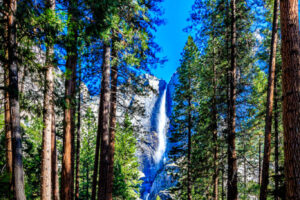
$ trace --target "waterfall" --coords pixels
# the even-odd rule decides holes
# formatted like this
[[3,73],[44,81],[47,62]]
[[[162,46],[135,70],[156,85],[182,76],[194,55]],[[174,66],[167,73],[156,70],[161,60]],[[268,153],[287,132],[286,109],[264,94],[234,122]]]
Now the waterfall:
[[166,99],[167,87],[166,87],[163,92],[163,96],[162,94],[159,110],[159,111],[157,119],[158,127],[157,125],[158,142],[158,146],[155,153],[154,159],[156,164],[158,164],[161,160],[163,155],[164,155],[166,148],[166,126],[168,122],[168,119],[166,111]]
[[152,200],[156,199],[157,195],[158,195],[159,191],[157,187],[157,179],[162,169],[163,171],[164,165],[165,154],[167,147],[167,133],[168,129],[169,119],[167,115],[167,85],[165,81],[161,81],[159,87],[159,96],[160,97],[156,98],[155,104],[152,110],[150,122],[151,124],[151,136],[149,133],[149,140],[145,144],[146,150],[148,147],[151,153],[146,155],[150,157],[145,157],[144,167],[143,172],[145,175],[142,180],[144,181],[141,187],[141,199],[146,200]]

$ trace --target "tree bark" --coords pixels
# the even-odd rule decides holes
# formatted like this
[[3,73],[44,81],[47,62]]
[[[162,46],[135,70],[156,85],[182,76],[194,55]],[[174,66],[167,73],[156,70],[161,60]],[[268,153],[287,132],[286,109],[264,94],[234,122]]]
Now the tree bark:
[[69,8],[69,12],[71,16],[68,26],[69,33],[70,39],[67,49],[66,75],[65,86],[65,99],[64,122],[63,153],[62,171],[61,180],[61,199],[73,199],[74,189],[74,142],[74,113],[74,103],[76,80],[77,51],[77,40],[78,34],[76,22],[77,22],[75,8],[76,10],[76,5],[72,5],[77,2],[70,2]]
[[[54,88],[53,61],[52,62],[54,52],[53,48],[53,44],[49,43],[46,52],[45,74],[44,97],[43,123],[44,124],[43,131],[42,148],[42,152],[41,183],[41,199],[46,200],[51,200],[52,188],[51,178],[51,174],[52,169],[51,168],[52,164],[51,160],[52,154],[51,147],[52,139],[51,141],[52,135],[53,115],[53,92]],[[55,0],[47,0],[47,6],[51,11],[55,12]]]
[[283,105],[283,116],[284,138],[284,147],[285,163],[284,167],[285,171],[286,191],[286,199],[293,200],[300,199],[300,164],[299,160],[300,154],[300,81],[300,52],[299,41],[300,43],[299,29],[298,0],[281,0],[280,3],[282,43],[282,67]]
[[103,91],[103,97],[102,106],[103,108],[102,113],[99,113],[102,119],[102,123],[99,121],[101,124],[98,124],[98,130],[100,130],[101,136],[101,140],[100,163],[99,178],[98,187],[98,199],[101,200],[107,200],[107,190],[108,174],[109,158],[108,154],[109,150],[109,138],[110,140],[109,133],[109,122],[110,112],[109,114],[110,106],[110,92],[111,94],[110,87],[110,75],[111,71],[110,66],[111,50],[110,43],[105,42],[104,47],[104,60],[102,74],[102,78],[101,87]]
[[274,89],[274,122],[275,140],[274,144],[275,148],[275,159],[274,157],[275,163],[275,185],[274,200],[279,200],[279,182],[278,178],[279,174],[279,136],[278,123],[279,119],[278,100],[278,85],[277,87],[278,68],[276,67],[275,77],[274,84],[275,88]]
[[[13,169],[13,162],[12,143],[11,122],[10,108],[9,95],[9,90],[8,92],[9,84],[9,57],[8,40],[9,42],[8,33],[8,16],[9,18],[8,12],[5,16],[6,23],[5,26],[5,42],[6,40],[5,49],[5,58],[6,60],[4,64],[4,84],[5,88],[4,93],[4,103],[5,113],[4,111],[5,119],[5,128],[6,148],[6,165],[7,173],[9,174],[10,178],[10,188],[9,199],[13,191],[12,177]],[[4,5],[6,10],[7,9],[9,8],[9,2],[8,0],[4,0]]]
[[17,9],[17,0],[10,0],[9,3],[10,10],[8,20],[8,55],[9,60],[8,64],[9,68],[9,97],[11,120],[12,141],[13,153],[13,177],[14,193],[16,200],[25,200],[24,181],[23,167],[22,154],[22,141],[20,121],[19,91],[18,84],[18,68],[16,51],[17,47],[16,32],[16,21],[15,17]]
[[260,200],[266,200],[267,198],[267,191],[269,180],[269,167],[271,148],[271,139],[272,123],[272,119],[274,91],[274,83],[276,63],[276,54],[277,42],[278,34],[277,36],[278,22],[278,12],[279,0],[274,0],[273,24],[272,37],[271,42],[271,46],[269,66],[268,88],[267,95],[266,115],[265,120],[265,131],[264,152],[262,176],[262,178],[260,192]]
[[244,161],[243,166],[244,170],[243,174],[244,178],[244,200],[246,200],[246,196],[247,182],[247,174],[246,159],[246,154],[245,156],[246,151],[246,147],[245,142],[243,146],[244,146],[244,152],[243,150],[244,156]]
[[[98,177],[99,161],[100,149],[102,134],[101,135],[100,127],[98,127],[96,142],[95,156],[94,163],[93,179],[92,184],[92,194],[91,199],[94,200],[96,199],[97,187],[98,180],[97,182]],[[98,116],[99,114],[98,120],[98,124],[102,124],[102,115],[101,115],[103,108],[103,90],[102,86],[103,86],[101,83],[101,90],[99,106],[99,111]]]
[[77,138],[76,143],[77,141],[76,148],[76,171],[75,188],[75,200],[78,200],[79,198],[79,173],[80,155],[80,138],[81,120],[81,68],[79,71],[78,88],[78,99],[77,116]]
[[[86,165],[86,199],[89,199],[89,187],[90,189],[89,184],[90,184],[89,181],[89,170],[90,172],[89,168],[89,164],[86,160],[85,167]],[[88,148],[87,149],[89,153],[90,151],[90,142],[89,137],[87,140],[88,144]],[[88,123],[89,125],[91,124],[89,123]]]
[[[108,176],[107,189],[107,200],[112,200],[113,186],[113,181],[114,175],[113,171],[114,167],[114,162],[115,142],[116,123],[117,121],[116,117],[117,107],[117,94],[118,74],[118,69],[117,64],[111,66],[111,95],[110,116],[110,131],[109,152],[108,151],[109,158]],[[114,48],[113,55],[116,60],[117,54],[117,53],[115,49]]]
[[[192,200],[192,196],[191,179],[191,152],[192,146],[191,142],[192,130],[192,121],[191,108],[192,104],[191,101],[191,97],[188,97],[188,132],[188,142],[187,157],[188,161],[187,166],[187,198],[188,200]],[[189,89],[191,89],[191,81],[189,77]]]
[[52,167],[51,165],[52,172],[51,176],[52,192],[52,199],[55,200],[59,200],[59,186],[58,167],[57,154],[56,139],[56,135],[55,118],[55,114],[54,103],[52,103],[52,120],[51,145],[51,159]]
[[259,138],[259,156],[258,160],[259,164],[258,162],[259,165],[258,174],[259,172],[258,177],[258,184],[261,185],[262,175],[261,159],[261,144],[260,135]]
[[213,89],[212,108],[212,121],[213,143],[214,147],[213,148],[214,160],[214,164],[213,187],[213,198],[214,200],[218,200],[218,185],[219,179],[218,158],[218,136],[217,113],[217,104],[216,100],[217,84],[217,76],[215,62],[215,50],[213,47]]
[[236,0],[231,0],[231,58],[230,81],[230,91],[229,108],[228,141],[228,191],[227,200],[236,200],[238,196],[237,183],[237,158],[235,146],[235,142],[236,134],[235,130],[236,122],[236,106],[235,108],[236,100],[236,83],[237,85],[236,70],[237,66],[236,61]]
[[53,55],[53,48],[52,50],[50,46],[47,50],[47,56],[45,76],[44,100],[43,125],[44,123],[43,131],[42,152],[42,156],[41,179],[41,199],[46,200],[51,200],[51,146],[52,124],[52,120],[53,113],[52,115],[53,108],[52,110],[53,98],[53,67],[50,56],[51,58]]

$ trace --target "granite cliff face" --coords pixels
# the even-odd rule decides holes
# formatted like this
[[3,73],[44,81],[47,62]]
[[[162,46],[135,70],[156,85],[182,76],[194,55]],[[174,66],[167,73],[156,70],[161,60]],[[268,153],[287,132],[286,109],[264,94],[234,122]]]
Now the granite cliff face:
[[[155,172],[155,176],[151,183],[152,183],[147,197],[143,199],[155,200],[158,195],[162,200],[174,199],[170,193],[168,189],[176,185],[176,180],[168,173],[171,168],[177,168],[172,162],[169,157],[169,153],[172,147],[170,142],[167,142],[171,136],[170,127],[170,123],[173,105],[173,100],[172,98],[175,91],[175,85],[177,82],[177,74],[175,73],[168,84],[166,84],[165,89],[166,94],[165,99],[166,115],[168,119],[165,125],[165,129],[163,134],[165,134],[166,142],[164,153],[157,167]],[[153,112],[154,116],[157,112],[154,108]],[[157,125],[153,123],[153,128],[157,127]],[[164,94],[161,91],[160,94]]]
[[[172,111],[172,98],[175,88],[174,86],[177,81],[176,74],[174,74],[171,80],[168,84],[164,81],[148,75],[144,77],[146,81],[155,91],[153,92],[149,92],[147,96],[140,96],[126,97],[128,105],[138,104],[144,108],[144,115],[134,115],[133,123],[136,127],[140,127],[136,130],[138,141],[138,150],[137,154],[140,164],[141,178],[143,181],[141,188],[141,199],[146,200],[155,200],[159,196],[162,200],[172,199],[172,195],[168,191],[169,188],[175,185],[176,181],[167,173],[168,169],[174,167],[174,166],[170,160],[168,155],[171,148],[168,138],[170,137],[169,127],[169,123]],[[119,111],[122,111],[121,107]]]

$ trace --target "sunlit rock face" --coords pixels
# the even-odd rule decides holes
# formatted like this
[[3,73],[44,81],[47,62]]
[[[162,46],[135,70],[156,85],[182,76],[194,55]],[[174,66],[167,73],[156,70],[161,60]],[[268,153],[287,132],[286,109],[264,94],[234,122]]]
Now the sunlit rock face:
[[[144,181],[141,187],[141,198],[144,200],[155,200],[159,196],[163,200],[173,199],[171,194],[169,193],[168,189],[176,184],[176,182],[173,178],[168,172],[170,169],[175,167],[172,162],[169,158],[169,152],[172,147],[168,141],[171,133],[169,132],[170,120],[172,109],[173,102],[172,101],[172,97],[175,91],[175,85],[177,81],[177,76],[178,75],[174,74],[171,80],[168,84],[164,81],[160,80],[158,83],[158,94],[155,98],[155,103],[152,108],[150,122],[150,132],[146,136],[144,141],[139,141],[140,145],[142,146],[142,150],[138,156],[141,163],[141,170],[144,175],[141,179]],[[152,102],[151,98],[147,100]]]

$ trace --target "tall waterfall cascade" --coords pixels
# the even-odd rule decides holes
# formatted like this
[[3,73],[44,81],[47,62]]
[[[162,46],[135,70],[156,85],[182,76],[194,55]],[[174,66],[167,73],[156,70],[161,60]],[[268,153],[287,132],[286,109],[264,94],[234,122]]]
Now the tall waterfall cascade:
[[158,164],[161,160],[165,152],[166,148],[166,135],[168,119],[166,111],[166,98],[167,88],[165,88],[162,95],[157,120],[158,128],[157,126],[158,142],[158,146],[156,150],[154,158],[156,163]]
[[150,91],[147,96],[134,96],[134,98],[128,100],[128,102],[142,102],[143,104],[144,111],[143,115],[138,115],[134,118],[142,125],[137,130],[138,136],[137,155],[140,166],[140,178],[142,182],[140,189],[140,199],[145,200],[156,200],[158,195],[163,200],[170,200],[174,198],[173,194],[170,192],[169,188],[174,187],[176,183],[175,178],[170,174],[170,170],[176,170],[176,167],[170,158],[169,154],[173,144],[168,142],[171,135],[170,128],[170,119],[173,103],[172,97],[175,90],[176,76],[174,75],[168,84],[167,82],[154,77],[145,76],[145,85],[150,85],[154,90]]

